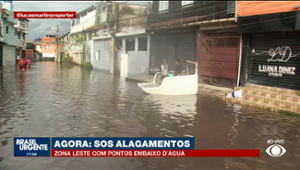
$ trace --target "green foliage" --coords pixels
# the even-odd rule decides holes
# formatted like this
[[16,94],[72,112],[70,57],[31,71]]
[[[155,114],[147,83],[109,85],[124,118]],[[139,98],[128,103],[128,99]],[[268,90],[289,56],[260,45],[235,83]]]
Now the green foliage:
[[296,116],[299,117],[300,115],[299,113],[297,113],[289,111],[284,110],[280,110],[280,113],[284,115],[292,116]]
[[64,54],[62,54],[61,57],[61,63],[66,64],[64,63],[68,63],[68,55]]
[[91,63],[89,62],[84,62],[84,63],[83,67],[86,68],[91,69],[92,67]]
[[75,42],[76,43],[80,43],[84,41],[84,35],[81,33],[78,34],[74,35],[73,34],[72,38]]
[[50,61],[54,62],[55,60],[55,58],[51,58],[45,57],[44,56],[43,61]]

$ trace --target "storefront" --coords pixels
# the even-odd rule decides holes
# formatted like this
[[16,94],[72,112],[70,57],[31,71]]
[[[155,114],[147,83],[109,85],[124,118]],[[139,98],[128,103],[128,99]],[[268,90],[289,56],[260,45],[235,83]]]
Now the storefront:
[[[183,29],[170,30],[162,31],[156,31],[151,34],[150,51],[150,74],[155,74],[159,70],[163,60],[167,60],[172,72],[175,68],[175,60],[180,58],[184,71],[186,68],[186,60],[197,61],[197,41],[198,33],[197,28],[185,28]],[[189,74],[193,74],[194,68],[189,68]]]
[[295,12],[290,12],[252,16],[242,17],[238,18],[238,31],[243,34],[243,43],[242,68],[241,77],[243,84],[247,83],[282,88],[296,90],[300,90],[300,40],[299,42],[300,34],[300,24],[299,11],[293,11]]
[[296,90],[300,90],[300,40],[300,32],[277,32],[273,33],[258,33],[249,35],[250,37],[250,46],[251,52],[249,57],[250,61],[249,78],[249,83],[268,86],[291,89]]
[[217,23],[211,23],[200,25],[199,29],[200,35],[198,39],[199,43],[198,49],[198,66],[199,82],[216,86],[224,87],[229,88],[233,88],[237,86],[239,69],[240,46],[240,42],[241,36],[237,31],[237,27],[236,23],[232,20],[228,19],[228,21],[221,22]]

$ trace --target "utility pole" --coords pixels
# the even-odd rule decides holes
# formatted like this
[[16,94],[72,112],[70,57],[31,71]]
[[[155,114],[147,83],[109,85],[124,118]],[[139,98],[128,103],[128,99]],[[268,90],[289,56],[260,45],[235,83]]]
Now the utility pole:
[[58,62],[59,52],[59,27],[57,23],[56,36],[56,62]]
[[116,28],[117,22],[117,11],[118,13],[117,5],[115,1],[112,1],[113,9],[113,20],[114,22],[113,27],[112,31],[113,30],[111,34],[111,60],[109,61],[111,61],[110,65],[111,63],[110,70],[110,74],[114,74],[114,67],[115,51],[115,39],[117,38],[115,38],[117,31],[117,26]]

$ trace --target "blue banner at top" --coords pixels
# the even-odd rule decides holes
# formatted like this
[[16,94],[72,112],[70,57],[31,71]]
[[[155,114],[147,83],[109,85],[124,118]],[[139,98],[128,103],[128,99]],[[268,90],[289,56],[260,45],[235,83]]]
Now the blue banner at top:
[[145,138],[129,137],[122,137],[124,138],[116,137],[109,137],[111,138],[104,137],[100,137],[96,138],[92,137],[84,138],[70,138],[52,137],[52,150],[85,150],[89,149],[94,150],[138,150],[142,149],[145,150],[166,150],[170,149],[175,150],[191,150],[195,149],[195,138],[189,138],[185,137],[181,138],[176,138],[154,137],[155,138],[149,137]]

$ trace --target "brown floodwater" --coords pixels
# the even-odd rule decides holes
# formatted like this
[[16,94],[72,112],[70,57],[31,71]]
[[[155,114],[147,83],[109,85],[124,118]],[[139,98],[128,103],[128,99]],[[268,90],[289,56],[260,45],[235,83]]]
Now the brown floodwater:
[[[300,118],[287,116],[265,110],[227,103],[204,94],[184,96],[161,96],[144,94],[135,83],[129,82],[104,72],[83,70],[79,66],[63,67],[50,62],[34,63],[31,69],[26,71],[23,75],[14,70],[4,70],[0,75],[0,170],[133,170],[300,170]],[[262,155],[258,158],[54,158],[28,157],[14,158],[13,153],[13,137],[186,137],[195,137],[196,149],[260,149]],[[286,142],[282,145],[287,151],[282,157],[276,158],[270,157],[265,151],[270,145],[266,143],[268,139],[282,139]]]

